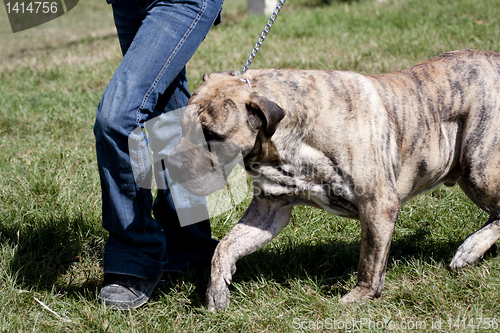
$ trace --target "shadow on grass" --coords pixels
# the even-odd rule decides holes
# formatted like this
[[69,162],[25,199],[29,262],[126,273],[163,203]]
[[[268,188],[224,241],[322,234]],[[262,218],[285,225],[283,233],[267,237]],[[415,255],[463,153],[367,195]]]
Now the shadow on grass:
[[[17,274],[18,284],[38,290],[60,290],[68,293],[85,295],[96,290],[101,281],[99,277],[93,276],[81,283],[74,284],[70,281],[61,281],[61,277],[67,274],[73,264],[77,263],[85,256],[100,259],[104,237],[94,225],[82,217],[72,219],[65,217],[51,219],[42,223],[38,221],[26,222],[21,227],[0,225],[0,244],[17,246],[10,267],[12,274]],[[304,280],[311,279],[319,282],[321,287],[327,289],[330,295],[343,295],[349,291],[346,281],[356,274],[359,257],[360,243],[320,239],[317,244],[300,243],[300,238],[290,240],[288,246],[284,244],[276,245],[272,243],[263,249],[239,260],[233,282],[253,281],[261,277],[286,286],[293,280]],[[442,263],[447,266],[462,240],[451,239],[434,242],[429,236],[432,231],[427,227],[423,227],[408,236],[396,238],[392,243],[389,262],[389,271],[392,263],[402,259],[410,261],[414,258],[435,263]],[[181,288],[190,284],[195,287],[187,293],[191,307],[199,308],[205,306],[205,293],[210,273],[207,269],[183,275],[165,275],[166,284],[158,289],[167,294],[170,288]],[[497,250],[494,246],[485,257],[495,255]]]
[[[303,244],[298,238],[296,245],[290,241],[289,246],[269,246],[248,256],[241,259],[237,262],[237,271],[233,277],[233,282],[239,283],[256,280],[261,277],[267,280],[271,280],[285,287],[293,281],[308,280],[318,281],[320,287],[325,290],[331,295],[343,295],[349,292],[348,280],[356,274],[359,258],[360,242],[330,241],[324,241],[318,244]],[[431,230],[427,226],[416,230],[413,234],[398,238],[393,241],[389,259],[388,270],[392,269],[395,264],[401,265],[416,259],[433,264],[440,263],[447,267],[456,251],[463,240],[453,239],[435,241],[430,238]],[[177,288],[184,283],[196,285],[194,289],[189,296],[191,307],[205,307],[205,293],[210,273],[206,271],[201,274],[191,274],[184,276],[179,276],[172,280],[170,284]],[[497,246],[493,246],[485,255],[485,260],[498,254]],[[234,292],[234,288],[229,288]]]
[[61,280],[61,277],[68,273],[72,265],[79,262],[84,257],[100,255],[101,251],[101,237],[94,236],[96,232],[90,222],[81,217],[74,218],[63,217],[59,218],[52,218],[44,222],[27,220],[21,225],[7,226],[0,224],[0,231],[1,235],[0,244],[13,246],[15,250],[10,266],[11,274],[16,275],[18,284],[22,286],[31,287],[37,290],[52,290],[53,288],[67,292],[83,292],[87,289],[94,289],[101,282],[95,277],[91,277],[77,286],[70,281]]

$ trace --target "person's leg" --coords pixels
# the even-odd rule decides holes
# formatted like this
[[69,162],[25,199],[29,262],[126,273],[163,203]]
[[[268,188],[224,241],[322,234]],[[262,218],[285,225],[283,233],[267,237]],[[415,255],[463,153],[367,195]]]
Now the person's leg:
[[[218,241],[211,239],[211,230],[205,198],[195,196],[189,193],[177,183],[169,183],[160,161],[170,154],[180,139],[182,132],[181,128],[170,123],[180,121],[175,117],[169,117],[169,121],[164,123],[160,132],[161,138],[157,138],[154,134],[159,131],[148,131],[151,147],[155,155],[155,175],[157,184],[167,185],[165,186],[158,185],[158,190],[153,206],[153,211],[155,219],[161,226],[165,233],[165,238],[167,243],[166,260],[163,271],[186,273],[190,268],[203,267],[209,267],[212,256]],[[157,105],[157,112],[168,112],[174,110],[177,114],[181,114],[180,110],[186,105],[190,95],[187,88],[187,79],[183,70],[162,97]],[[184,226],[179,220],[179,213],[184,220],[191,218],[188,222],[202,221],[197,223]],[[176,192],[177,197],[175,204],[171,193]],[[164,132],[163,127],[168,127],[168,135]],[[164,137],[168,136],[169,145]]]
[[125,55],[142,23],[145,16],[145,11],[139,6],[138,1],[122,0],[107,0],[108,3],[113,5],[113,15],[120,45],[123,55]]
[[[145,121],[154,116],[156,105],[167,89],[176,79],[209,30],[219,11],[221,3],[213,0],[198,0],[194,1],[157,1],[147,10],[139,28],[130,45],[119,40],[126,54],[107,88],[99,105],[94,129],[96,138],[96,147],[103,197],[103,225],[109,232],[109,238],[105,246],[104,257],[104,272],[132,276],[156,282],[159,278],[165,261],[166,240],[161,225],[151,217],[152,197],[148,187],[141,187],[136,183],[132,169],[130,152],[143,153],[148,152],[146,140],[142,132],[134,137],[132,143],[133,148],[129,150],[129,136],[136,127],[143,126]],[[125,23],[119,20],[129,17],[125,12],[137,9],[135,0],[118,0],[113,6],[118,28]],[[151,170],[142,169],[141,173],[151,180]],[[131,307],[141,305],[133,303]]]

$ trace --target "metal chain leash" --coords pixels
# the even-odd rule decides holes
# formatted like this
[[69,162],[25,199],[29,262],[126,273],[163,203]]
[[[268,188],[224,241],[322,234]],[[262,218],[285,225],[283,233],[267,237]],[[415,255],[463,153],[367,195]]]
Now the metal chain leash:
[[246,72],[246,71],[253,61],[269,32],[276,19],[286,0],[279,0],[276,7],[271,15],[271,16],[266,25],[260,36],[251,53],[242,70],[238,75],[240,75]]

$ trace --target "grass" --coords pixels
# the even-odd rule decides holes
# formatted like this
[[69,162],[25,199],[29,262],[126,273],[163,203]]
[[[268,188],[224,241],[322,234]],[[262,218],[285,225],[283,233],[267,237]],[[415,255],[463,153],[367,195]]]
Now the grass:
[[[383,297],[358,306],[344,307],[337,301],[355,285],[360,238],[358,222],[336,217],[312,208],[295,208],[289,226],[272,242],[260,251],[240,260],[231,289],[232,303],[228,311],[212,314],[203,307],[208,275],[191,275],[172,281],[172,286],[157,290],[148,304],[139,310],[122,313],[108,310],[96,304],[95,295],[102,278],[102,252],[107,233],[101,228],[100,195],[92,129],[95,110],[101,95],[120,60],[120,53],[110,9],[103,0],[85,0],[63,17],[34,29],[12,35],[1,12],[0,34],[0,331],[13,332],[175,332],[222,331],[267,332],[310,331],[328,329],[330,324],[356,325],[351,330],[377,331],[381,324],[398,331],[417,329],[424,331],[447,331],[486,331],[489,323],[476,318],[500,318],[498,291],[500,263],[495,246],[476,267],[456,273],[447,271],[447,267],[456,249],[467,235],[486,221],[486,215],[470,202],[458,188],[441,187],[403,206],[395,233]],[[367,74],[398,70],[449,50],[471,48],[500,51],[500,7],[498,1],[454,0],[402,0],[347,2],[312,0],[288,1],[251,67],[285,67],[351,70]],[[244,0],[233,0],[225,5],[223,24],[214,28],[188,65],[191,91],[199,84],[203,73],[224,70],[240,70],[268,18],[247,16]],[[214,235],[219,239],[235,224],[247,206],[247,201],[213,220]]]

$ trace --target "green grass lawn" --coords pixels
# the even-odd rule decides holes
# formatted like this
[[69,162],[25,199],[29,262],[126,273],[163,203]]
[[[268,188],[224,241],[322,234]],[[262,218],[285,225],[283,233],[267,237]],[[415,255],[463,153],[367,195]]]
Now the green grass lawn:
[[[360,243],[358,222],[336,217],[312,208],[295,208],[290,225],[272,242],[256,253],[240,260],[231,289],[231,306],[226,312],[210,313],[204,308],[204,294],[209,275],[180,277],[154,293],[150,302],[142,308],[128,312],[110,311],[94,302],[102,277],[102,252],[107,233],[101,228],[100,193],[92,129],[97,103],[121,58],[110,9],[103,0],[82,0],[76,8],[62,17],[37,28],[14,34],[9,31],[5,13],[0,12],[0,332],[203,332],[283,332],[350,328],[354,331],[381,331],[383,327],[399,331],[493,331],[500,319],[500,263],[495,246],[476,267],[456,273],[447,269],[454,252],[467,235],[486,222],[486,214],[473,205],[458,188],[441,187],[406,204],[402,209],[391,250],[383,297],[360,305],[340,306],[339,299],[355,285]],[[349,70],[372,74],[404,68],[446,51],[458,49],[478,49],[500,51],[500,0],[400,0],[349,2],[317,0],[288,0],[251,68],[281,67]],[[227,0],[223,24],[213,29],[188,65],[189,87],[193,91],[200,82],[203,73],[242,68],[268,18],[247,16],[245,0]],[[214,234],[219,239],[236,223],[248,204],[248,200],[224,215],[213,219]]]

